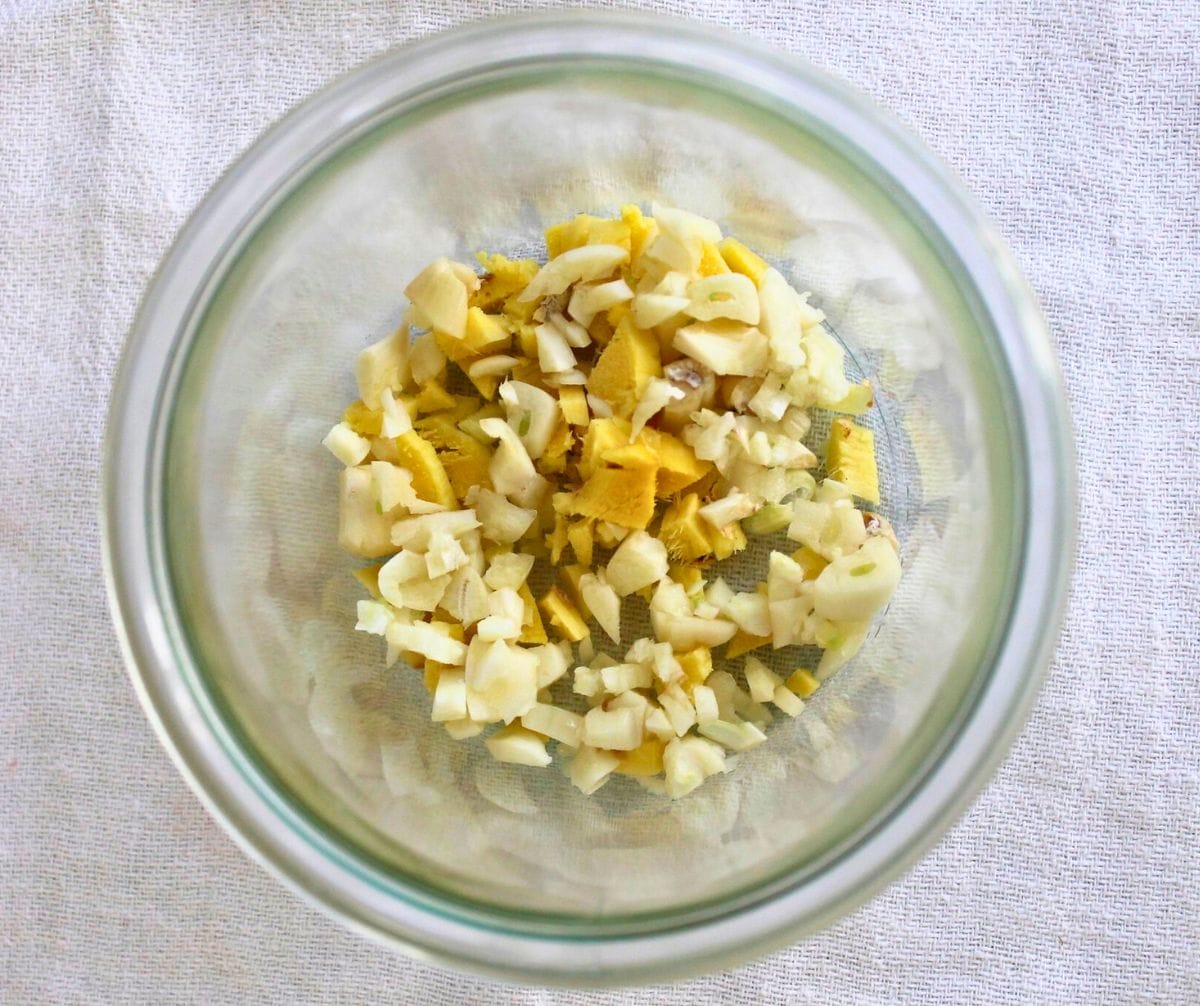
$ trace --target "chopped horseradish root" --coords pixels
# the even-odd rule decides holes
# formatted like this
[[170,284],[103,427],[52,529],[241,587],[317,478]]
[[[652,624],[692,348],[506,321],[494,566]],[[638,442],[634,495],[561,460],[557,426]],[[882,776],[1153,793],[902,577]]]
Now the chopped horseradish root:
[[[541,768],[564,756],[570,781],[590,795],[618,773],[676,799],[727,768],[725,756],[765,742],[772,711],[797,717],[821,681],[852,657],[899,582],[897,541],[884,517],[854,507],[880,499],[872,433],[846,418],[834,419],[826,447],[826,479],[816,483],[817,456],[804,444],[813,408],[860,416],[873,404],[870,385],[846,380],[842,349],[821,324],[825,317],[759,256],[706,219],[675,208],[625,206],[616,220],[581,215],[546,231],[547,263],[480,253],[482,271],[441,258],[407,285],[410,306],[402,329],[358,355],[359,396],[323,441],[342,464],[339,542],[352,554],[382,563],[356,572],[373,597],[358,603],[356,628],[385,638],[388,657],[422,670],[432,715],[455,739],[481,743],[500,761]],[[772,551],[754,590],[736,591],[714,572],[716,564],[746,549],[748,537],[785,534],[799,546],[794,552]],[[824,649],[818,668],[779,675],[751,652],[798,644]],[[653,634],[632,640],[622,624],[650,625]],[[618,658],[594,644],[617,646]]]

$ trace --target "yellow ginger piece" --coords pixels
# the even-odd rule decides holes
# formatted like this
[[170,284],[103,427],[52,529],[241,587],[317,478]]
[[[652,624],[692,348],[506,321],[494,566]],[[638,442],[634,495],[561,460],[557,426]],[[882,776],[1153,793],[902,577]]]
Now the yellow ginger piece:
[[720,242],[718,247],[723,259],[731,271],[747,276],[754,282],[756,286],[760,286],[762,278],[769,266],[763,259],[739,241],[733,238],[726,238]]
[[747,539],[739,524],[735,522],[727,528],[728,532],[723,534],[720,530],[713,528],[709,538],[714,558],[718,560],[723,560],[745,549],[747,545]]
[[820,683],[816,677],[806,669],[801,668],[794,671],[785,681],[786,687],[802,698],[808,698],[820,687]]
[[454,395],[455,405],[451,408],[442,412],[439,416],[457,425],[464,419],[474,414],[485,404],[477,396],[467,395]]
[[[520,358],[510,373],[512,379],[541,388],[545,391],[544,376],[538,364],[535,349],[532,358]],[[518,334],[523,338],[523,328]]]
[[692,562],[712,553],[707,531],[708,524],[698,514],[701,503],[698,494],[690,493],[670,505],[664,513],[658,537],[663,542],[672,558],[678,561]]
[[803,568],[805,580],[815,579],[828,564],[828,560],[811,549],[807,546],[802,546],[790,557]]
[[455,666],[440,663],[430,659],[425,659],[423,669],[423,684],[428,693],[432,695],[436,690],[438,682],[442,673],[448,670],[459,670]]
[[654,517],[656,470],[653,466],[629,468],[602,468],[595,470],[575,495],[571,505],[571,512],[575,515],[608,522],[632,529],[644,529]]
[[633,443],[622,443],[618,446],[610,449],[603,454],[602,461],[609,466],[625,468],[635,468],[646,467],[658,470],[658,459],[656,455],[646,444],[644,440],[640,438]]
[[693,649],[681,654],[676,654],[676,658],[682,668],[687,679],[692,685],[703,684],[713,670],[711,650],[708,646],[698,646]]
[[698,588],[703,581],[702,571],[698,566],[687,564],[674,564],[669,567],[669,572],[672,579],[683,586],[689,593]]
[[615,332],[615,324],[609,320],[608,315],[627,305],[618,305],[608,311],[595,316],[588,330],[593,342],[599,347],[604,348],[610,343]]
[[589,635],[587,625],[578,609],[566,595],[558,587],[551,587],[538,603],[542,613],[561,637],[573,643],[579,642]]
[[580,563],[560,567],[560,578],[567,595],[578,608],[587,608],[582,599],[580,584],[582,576],[591,570]]
[[560,420],[554,430],[547,445],[538,461],[538,468],[543,474],[563,472],[566,463],[567,455],[576,438],[565,420]]
[[522,292],[541,267],[535,260],[510,260],[499,254],[487,254],[482,252],[476,257],[485,271],[480,280],[480,287],[469,295],[469,305],[487,312],[494,311]]
[[838,418],[833,421],[828,440],[826,456],[826,466],[829,477],[845,485],[856,496],[872,503],[878,503],[880,499],[873,433],[867,428],[860,426],[845,418]]
[[504,352],[512,343],[512,333],[510,324],[503,316],[488,314],[476,306],[468,310],[465,334],[461,340],[444,333],[435,333],[435,339],[442,352],[465,371],[473,362],[484,357]]
[[628,226],[630,234],[630,256],[629,269],[631,274],[636,276],[640,271],[640,261],[642,253],[658,234],[659,227],[653,217],[646,217],[635,204],[627,204],[621,208],[621,219]]
[[572,426],[585,426],[589,424],[590,415],[584,389],[577,386],[567,386],[560,389],[559,394],[559,406],[565,421]]
[[725,658],[729,661],[761,647],[772,645],[772,636],[755,636],[739,629],[726,645]]
[[594,522],[590,520],[575,521],[567,526],[567,537],[578,563],[585,567],[592,567],[594,548]]
[[661,498],[669,497],[695,483],[713,469],[711,463],[697,458],[692,447],[669,433],[646,427],[638,437],[656,456],[658,465],[656,495]]
[[676,561],[691,562],[710,556],[722,560],[745,548],[747,543],[739,524],[735,522],[730,526],[728,534],[724,534],[698,515],[702,503],[699,495],[693,492],[685,495],[677,500],[664,512],[658,536],[667,547],[669,555]]
[[410,396],[401,396],[401,400],[411,415],[415,417],[452,409],[458,404],[456,397],[445,389],[440,383],[430,381],[418,394]]
[[585,433],[578,464],[580,475],[587,478],[598,469],[604,467],[606,455],[611,452],[628,446],[630,427],[626,421],[610,418],[598,418],[591,421],[588,425]]
[[633,444],[629,444],[630,424],[623,419],[605,418],[593,420],[588,426],[579,463],[580,474],[587,478],[603,463],[624,467],[641,467],[652,466],[656,468],[656,496],[663,498],[671,496],[705,476],[712,468],[710,463],[697,458],[691,447],[672,435],[649,427],[643,429]]
[[646,777],[658,775],[663,771],[663,753],[666,743],[658,737],[649,736],[637,748],[626,752],[615,752],[621,761],[614,771],[629,776]]
[[650,379],[662,375],[659,343],[654,334],[637,328],[630,315],[626,314],[617,326],[612,339],[601,353],[591,373],[589,380],[589,391],[610,405],[617,416],[628,418],[632,415]]
[[446,471],[433,445],[414,430],[389,440],[394,449],[395,463],[411,472],[413,489],[424,500],[438,504],[448,509],[457,509],[458,501]]
[[702,245],[702,255],[698,270],[701,277],[730,273],[732,271],[722,256],[717,245],[711,242],[705,241]]
[[365,437],[376,437],[380,435],[382,422],[382,410],[374,410],[369,408],[360,400],[356,400],[344,411],[342,419],[355,433]]
[[550,561],[556,565],[560,562],[564,549],[568,546],[568,537],[567,532],[568,524],[564,514],[555,514],[553,530],[545,536],[545,542],[550,552]]
[[589,244],[619,245],[629,251],[631,247],[630,226],[622,219],[600,218],[582,213],[573,219],[552,226],[544,232],[548,256],[551,260],[569,250]]
[[488,314],[478,307],[471,307],[468,312],[465,335],[461,342],[466,349],[477,355],[492,355],[505,351],[511,344],[512,338],[511,325],[506,319],[498,315]]
[[381,598],[381,596],[378,585],[378,566],[367,566],[353,570],[353,575],[358,582],[367,590],[371,597],[377,600]]
[[524,603],[524,613],[522,623],[522,632],[519,638],[520,643],[531,645],[540,645],[548,642],[548,637],[536,602],[528,583],[524,583],[518,589],[518,593]]
[[865,379],[861,383],[852,385],[844,398],[829,406],[831,411],[854,415],[861,415],[870,409],[874,403],[873,389],[869,380]]
[[492,452],[489,448],[458,428],[448,415],[439,414],[419,420],[416,426],[417,431],[437,449],[437,454],[457,498],[461,501],[473,486],[479,485],[489,489],[491,484],[488,472]]

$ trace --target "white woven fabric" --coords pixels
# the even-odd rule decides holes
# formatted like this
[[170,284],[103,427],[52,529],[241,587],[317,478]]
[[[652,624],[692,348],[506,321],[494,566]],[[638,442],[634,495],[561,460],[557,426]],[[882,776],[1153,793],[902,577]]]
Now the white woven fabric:
[[696,12],[803,54],[863,88],[902,117],[965,178],[1019,257],[1050,318],[1073,403],[1081,467],[1081,534],[1072,604],[1060,652],[1030,723],[993,783],[933,853],[871,903],[824,934],[754,965],[684,985],[589,995],[506,988],[428,968],[361,941],[296,899],[243,857],[187,790],[148,728],[122,669],[104,600],[97,533],[99,443],[113,369],[140,292],[183,218],[224,167],[272,120],[331,76],[385,48],[475,14],[526,7],[521,3],[246,3],[86,3],[0,1],[0,688],[0,1002],[772,1003],[777,1002],[1195,1003],[1200,1000],[1200,641],[1200,512],[1193,489],[1200,441],[1200,10],[1192,0],[1119,4],[1006,0],[976,8],[908,0],[648,4],[675,13]]

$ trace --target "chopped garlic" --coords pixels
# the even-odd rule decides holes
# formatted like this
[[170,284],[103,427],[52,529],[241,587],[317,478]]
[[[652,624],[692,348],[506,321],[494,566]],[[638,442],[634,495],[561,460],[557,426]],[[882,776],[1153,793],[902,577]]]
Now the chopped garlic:
[[697,513],[718,531],[723,531],[734,522],[750,516],[758,510],[759,504],[752,498],[746,494],[735,490],[719,500],[714,501],[701,507]]
[[684,391],[675,388],[669,381],[653,378],[647,382],[646,388],[633,413],[629,442],[633,443],[638,437],[649,420],[673,400],[681,400],[684,396]]
[[797,717],[803,710],[806,704],[797,695],[783,684],[777,686],[770,700],[775,705],[783,712],[790,717]]
[[379,408],[383,401],[382,396],[383,390],[396,391],[405,386],[409,378],[409,332],[406,326],[401,326],[396,332],[364,349],[359,353],[356,361],[355,374],[360,399],[370,409]]
[[782,683],[781,679],[756,658],[748,657],[745,664],[745,675],[750,695],[755,702],[767,702],[772,701],[776,690]]
[[483,357],[469,364],[466,369],[467,376],[473,380],[506,373],[512,370],[518,362],[518,358],[504,354],[497,354],[491,356]]
[[715,694],[708,686],[698,685],[693,688],[692,697],[697,723],[702,726],[719,718],[720,714]]
[[475,507],[483,536],[491,541],[502,544],[514,543],[524,535],[537,517],[536,509],[519,507],[498,493],[476,485],[468,494],[467,501]]
[[592,285],[581,285],[576,287],[571,297],[568,308],[569,314],[582,326],[589,326],[596,315],[618,304],[631,300],[635,296],[624,279],[617,279],[609,282]]
[[708,777],[725,771],[725,754],[718,745],[699,737],[676,738],[667,743],[663,756],[667,794],[675,800],[693,791]]
[[662,542],[639,529],[628,535],[611,558],[607,567],[607,579],[618,595],[625,596],[659,581],[667,575],[669,566],[666,548]]
[[638,747],[642,739],[642,719],[635,710],[625,708],[609,710],[594,708],[588,712],[584,718],[581,736],[583,743],[591,747],[608,750],[630,751]]
[[358,631],[363,631],[371,634],[383,636],[393,617],[392,609],[385,604],[379,602],[367,600],[358,600],[357,605],[357,622],[354,628]]
[[445,368],[447,360],[431,333],[415,339],[410,348],[409,364],[413,381],[418,385],[423,385],[432,381]]
[[407,409],[403,403],[396,400],[390,388],[384,387],[379,394],[383,415],[381,423],[381,432],[383,436],[393,438],[401,436],[413,429],[411,418]]
[[426,569],[431,580],[455,571],[469,563],[468,556],[457,539],[443,531],[436,531],[431,534],[425,557]]
[[504,404],[509,425],[516,430],[531,459],[536,460],[542,456],[558,422],[559,412],[555,398],[539,388],[522,381],[506,381],[499,389],[499,397]]
[[584,720],[581,716],[556,706],[543,703],[537,703],[521,717],[521,724],[528,729],[544,735],[572,748],[578,748],[580,744]]
[[545,748],[545,741],[535,733],[517,724],[513,724],[488,737],[484,744],[497,761],[536,767],[545,767],[551,763],[552,758]]
[[405,289],[405,293],[418,313],[418,317],[426,326],[451,336],[456,339],[462,339],[465,334],[468,304],[468,289],[461,272],[455,270],[447,259],[442,258],[436,260],[414,279]]
[[584,604],[608,636],[615,642],[620,642],[620,599],[616,591],[606,580],[603,572],[595,574],[584,574],[580,579],[579,589]]
[[620,759],[610,752],[598,750],[585,745],[581,747],[569,764],[568,773],[571,782],[587,796],[597,791],[608,779],[611,774],[620,764]]
[[620,246],[595,244],[572,249],[558,256],[544,265],[517,299],[522,302],[529,302],[543,297],[560,295],[576,282],[595,280],[608,276],[629,257],[628,251]]
[[353,431],[345,422],[337,424],[331,429],[322,442],[338,460],[348,467],[356,466],[364,460],[370,451],[370,442]]
[[533,556],[511,552],[498,554],[492,558],[483,579],[487,586],[495,591],[505,587],[517,590],[525,583],[534,564]]
[[435,722],[450,722],[467,718],[467,692],[464,672],[460,670],[444,670],[439,675],[433,698],[431,719]]
[[722,719],[698,726],[698,730],[701,735],[735,752],[745,751],[762,743],[768,738],[754,723],[746,722],[729,723]]
[[651,668],[642,664],[618,663],[600,670],[601,680],[607,693],[617,695],[639,688],[649,688],[653,683],[653,674]]
[[574,352],[561,331],[550,323],[545,323],[538,326],[535,331],[537,343],[539,367],[543,373],[550,374],[560,373],[575,370],[577,362]]
[[461,665],[467,657],[467,645],[439,631],[434,625],[422,623],[403,624],[393,620],[387,631],[388,642],[402,649],[411,651],[443,664]]
[[[813,405],[857,416],[873,404],[870,383],[850,384],[844,373],[844,350],[823,325],[824,316],[759,257],[701,216],[656,205],[654,220],[626,207],[619,222],[583,217],[546,234],[556,256],[542,267],[484,255],[484,278],[463,264],[439,258],[409,283],[405,326],[359,354],[355,368],[359,396],[324,441],[341,462],[338,541],[354,554],[383,561],[357,574],[374,596],[358,603],[356,629],[385,638],[387,666],[403,657],[422,665],[432,692],[430,716],[458,741],[507,723],[483,741],[495,759],[533,767],[549,765],[548,738],[575,752],[566,771],[577,788],[591,794],[619,770],[650,792],[678,798],[735,763],[724,755],[762,744],[773,706],[789,717],[803,712],[804,698],[857,651],[900,577],[899,547],[884,518],[855,508],[855,497],[877,502],[874,444],[867,427],[835,419],[825,469],[843,480],[812,478],[818,459],[805,445]],[[757,588],[738,591],[704,569],[748,546],[747,538],[785,531],[801,546],[794,556],[772,551]],[[814,675],[797,670],[786,684],[753,654],[744,661],[744,684],[714,662],[713,649],[726,643],[733,654],[800,643],[824,650]],[[623,596],[648,596],[651,633],[628,644],[623,661],[596,651],[584,615],[591,617],[615,645],[621,643]],[[484,785],[480,795],[517,814],[538,810],[527,798],[511,800]],[[561,707],[554,694],[568,685],[591,708],[584,716]],[[548,586],[551,569],[534,570],[535,557],[549,555],[560,569],[561,585]],[[602,568],[595,552],[614,549]],[[410,324],[426,331],[410,341]]]
[[685,311],[692,317],[702,321],[725,319],[755,325],[759,324],[759,294],[752,280],[734,272],[705,277],[692,283],[688,289],[689,303]]
[[592,341],[587,329],[581,324],[566,317],[561,313],[555,313],[549,320],[550,324],[560,332],[568,345],[576,350],[588,347]]
[[391,537],[393,544],[402,548],[424,549],[428,547],[431,535],[441,530],[453,537],[459,537],[480,525],[474,510],[468,509],[456,511],[446,511],[415,516],[400,520],[393,524],[391,530]]

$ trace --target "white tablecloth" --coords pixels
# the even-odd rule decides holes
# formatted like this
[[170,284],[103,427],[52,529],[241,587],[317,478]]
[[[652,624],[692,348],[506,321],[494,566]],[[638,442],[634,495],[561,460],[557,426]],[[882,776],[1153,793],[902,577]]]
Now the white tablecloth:
[[0,999],[4,1002],[279,1002],[1111,1003],[1200,1001],[1200,512],[1194,487],[1200,459],[1200,12],[1194,0],[1133,3],[1012,0],[973,6],[916,0],[650,4],[680,14],[692,9],[804,55],[869,92],[904,119],[963,176],[1014,248],[1048,313],[1069,388],[1078,433],[1082,504],[1078,565],[1065,636],[1032,720],[992,784],[929,857],[867,906],[820,936],[748,967],[679,986],[589,995],[511,989],[421,966],[354,937],[291,895],[243,857],[185,787],[152,735],[123,672],[104,599],[97,532],[99,444],[113,369],[140,292],[180,223],[220,172],[279,114],[331,77],[381,50],[478,13],[525,7],[523,3],[314,3],[0,1],[0,829]]

